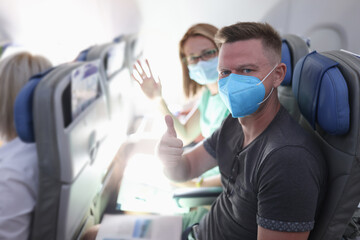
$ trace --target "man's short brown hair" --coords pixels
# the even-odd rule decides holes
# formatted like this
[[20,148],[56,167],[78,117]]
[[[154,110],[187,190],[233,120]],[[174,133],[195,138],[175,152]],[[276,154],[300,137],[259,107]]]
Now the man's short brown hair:
[[281,38],[279,34],[271,25],[267,23],[255,22],[240,22],[235,24],[221,28],[215,36],[215,42],[220,50],[223,44],[227,43],[231,43],[244,40],[257,39],[261,39],[264,49],[269,50],[270,56],[266,55],[273,59],[280,63],[281,57],[281,49],[282,43]]

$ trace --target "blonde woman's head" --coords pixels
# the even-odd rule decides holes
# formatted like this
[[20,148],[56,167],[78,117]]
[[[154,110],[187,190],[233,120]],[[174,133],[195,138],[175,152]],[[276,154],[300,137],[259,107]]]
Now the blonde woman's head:
[[196,94],[203,86],[190,79],[189,72],[187,64],[184,60],[186,56],[185,52],[184,47],[188,39],[192,37],[199,37],[197,36],[203,37],[209,40],[213,43],[215,48],[217,48],[215,44],[215,40],[214,39],[216,34],[218,30],[219,29],[214,26],[209,24],[204,23],[200,23],[194,25],[189,28],[182,38],[179,43],[179,55],[182,67],[183,79],[183,89],[186,97],[190,97],[196,95]]
[[52,65],[49,60],[42,56],[33,55],[27,52],[21,52],[8,56],[0,61],[0,138],[6,141],[14,139],[17,135],[14,122],[14,103],[17,95],[22,87],[27,83],[31,76],[46,70],[53,66]]

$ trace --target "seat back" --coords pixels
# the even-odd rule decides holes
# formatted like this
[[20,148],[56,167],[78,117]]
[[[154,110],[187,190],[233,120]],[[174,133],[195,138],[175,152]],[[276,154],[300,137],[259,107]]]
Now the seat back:
[[[134,41],[133,37],[127,36],[120,36],[112,42],[93,46],[81,52],[76,60],[81,61],[87,61],[100,60],[100,67],[99,71],[104,83],[105,94],[108,100],[108,107],[110,114],[112,127],[112,131],[116,137],[119,144],[125,139],[134,117],[133,94],[133,82],[129,70],[129,66],[134,57],[132,56]],[[116,151],[118,147],[115,143],[113,151]]]
[[326,195],[322,205],[320,213],[316,220],[314,228],[310,235],[309,240],[340,240],[350,220],[360,201],[360,189],[357,185],[360,181],[360,166],[359,161],[360,137],[360,59],[353,55],[340,51],[333,51],[318,53],[314,51],[301,59],[295,67],[293,79],[293,91],[302,115],[308,122],[302,122],[304,127],[311,130],[319,141],[327,163],[328,171],[328,186]]
[[130,71],[133,67],[133,64],[142,56],[143,52],[142,45],[139,40],[138,35],[134,33],[135,34],[129,34],[124,36],[120,36],[120,37],[114,39],[114,42],[125,41],[126,41],[126,64],[129,70],[130,68]]
[[301,38],[295,35],[291,34],[283,35],[282,46],[282,62],[286,64],[287,68],[286,75],[282,83],[278,88],[278,95],[280,103],[284,106],[293,117],[294,119],[298,121],[300,117],[300,112],[298,108],[297,103],[293,95],[292,88],[292,82],[293,72],[296,64],[299,59],[309,53],[309,48],[306,42]]
[[78,54],[77,61],[87,62],[96,60],[100,62],[99,70],[108,104],[107,107],[110,115],[109,132],[107,138],[102,147],[103,152],[107,154],[106,159],[112,159],[111,163],[108,165],[107,174],[102,183],[102,189],[99,193],[96,209],[94,209],[97,223],[100,221],[104,212],[110,213],[118,211],[117,202],[118,194],[127,157],[125,153],[130,146],[127,142],[129,134],[133,127],[135,115],[134,82],[131,78],[129,70],[135,62],[137,41],[136,35],[126,35],[117,37],[113,42],[92,46]]
[[16,128],[20,138],[28,142],[35,141],[37,146],[39,167],[39,187],[36,205],[32,224],[31,239],[77,239],[80,235],[82,228],[88,224],[96,224],[93,212],[96,197],[102,185],[102,179],[108,163],[103,153],[102,145],[108,134],[109,117],[106,100],[102,86],[99,71],[99,61],[92,62],[76,62],[61,65],[31,79],[20,92],[15,103],[15,116]]

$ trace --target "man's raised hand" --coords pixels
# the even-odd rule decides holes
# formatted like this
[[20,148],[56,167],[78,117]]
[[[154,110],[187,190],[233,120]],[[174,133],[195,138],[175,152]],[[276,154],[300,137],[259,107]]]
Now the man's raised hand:
[[169,114],[165,116],[165,121],[167,126],[167,130],[166,131],[163,135],[160,142],[157,147],[157,150],[158,156],[162,162],[165,167],[170,167],[168,168],[176,167],[181,159],[181,158],[183,151],[183,144],[182,140],[178,139],[177,136],[176,131],[174,127],[174,123],[172,118]]

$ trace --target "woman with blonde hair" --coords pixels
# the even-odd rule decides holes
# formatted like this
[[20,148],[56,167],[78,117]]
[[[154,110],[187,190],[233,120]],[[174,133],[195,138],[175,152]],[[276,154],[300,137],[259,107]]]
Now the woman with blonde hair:
[[28,81],[31,76],[51,68],[51,62],[42,56],[35,56],[25,52],[14,54],[9,56],[0,61],[0,138],[4,143],[0,148],[0,239],[29,239],[31,216],[34,209],[37,196],[38,170],[36,144],[30,144],[22,142],[17,135],[14,122],[14,105],[16,97],[20,90]]
[[[210,136],[221,124],[224,118],[230,113],[222,101],[218,93],[218,87],[217,83],[218,77],[217,67],[218,59],[218,49],[214,41],[215,35],[218,29],[214,26],[209,24],[202,23],[191,26],[179,42],[179,55],[181,63],[183,76],[183,89],[186,97],[191,98],[201,92],[201,96],[199,104],[196,110],[187,121],[184,125],[172,114],[162,96],[161,82],[154,79],[148,61],[145,61],[151,76],[147,75],[140,61],[138,61],[139,68],[134,65],[134,69],[142,80],[137,79],[133,73],[133,78],[138,82],[146,96],[153,100],[158,102],[162,113],[165,115],[169,114],[173,117],[175,128],[180,137],[186,145],[194,141],[200,134],[205,138]],[[197,186],[221,186],[218,170],[214,169],[202,176],[196,183]],[[194,182],[189,184],[194,186]]]

